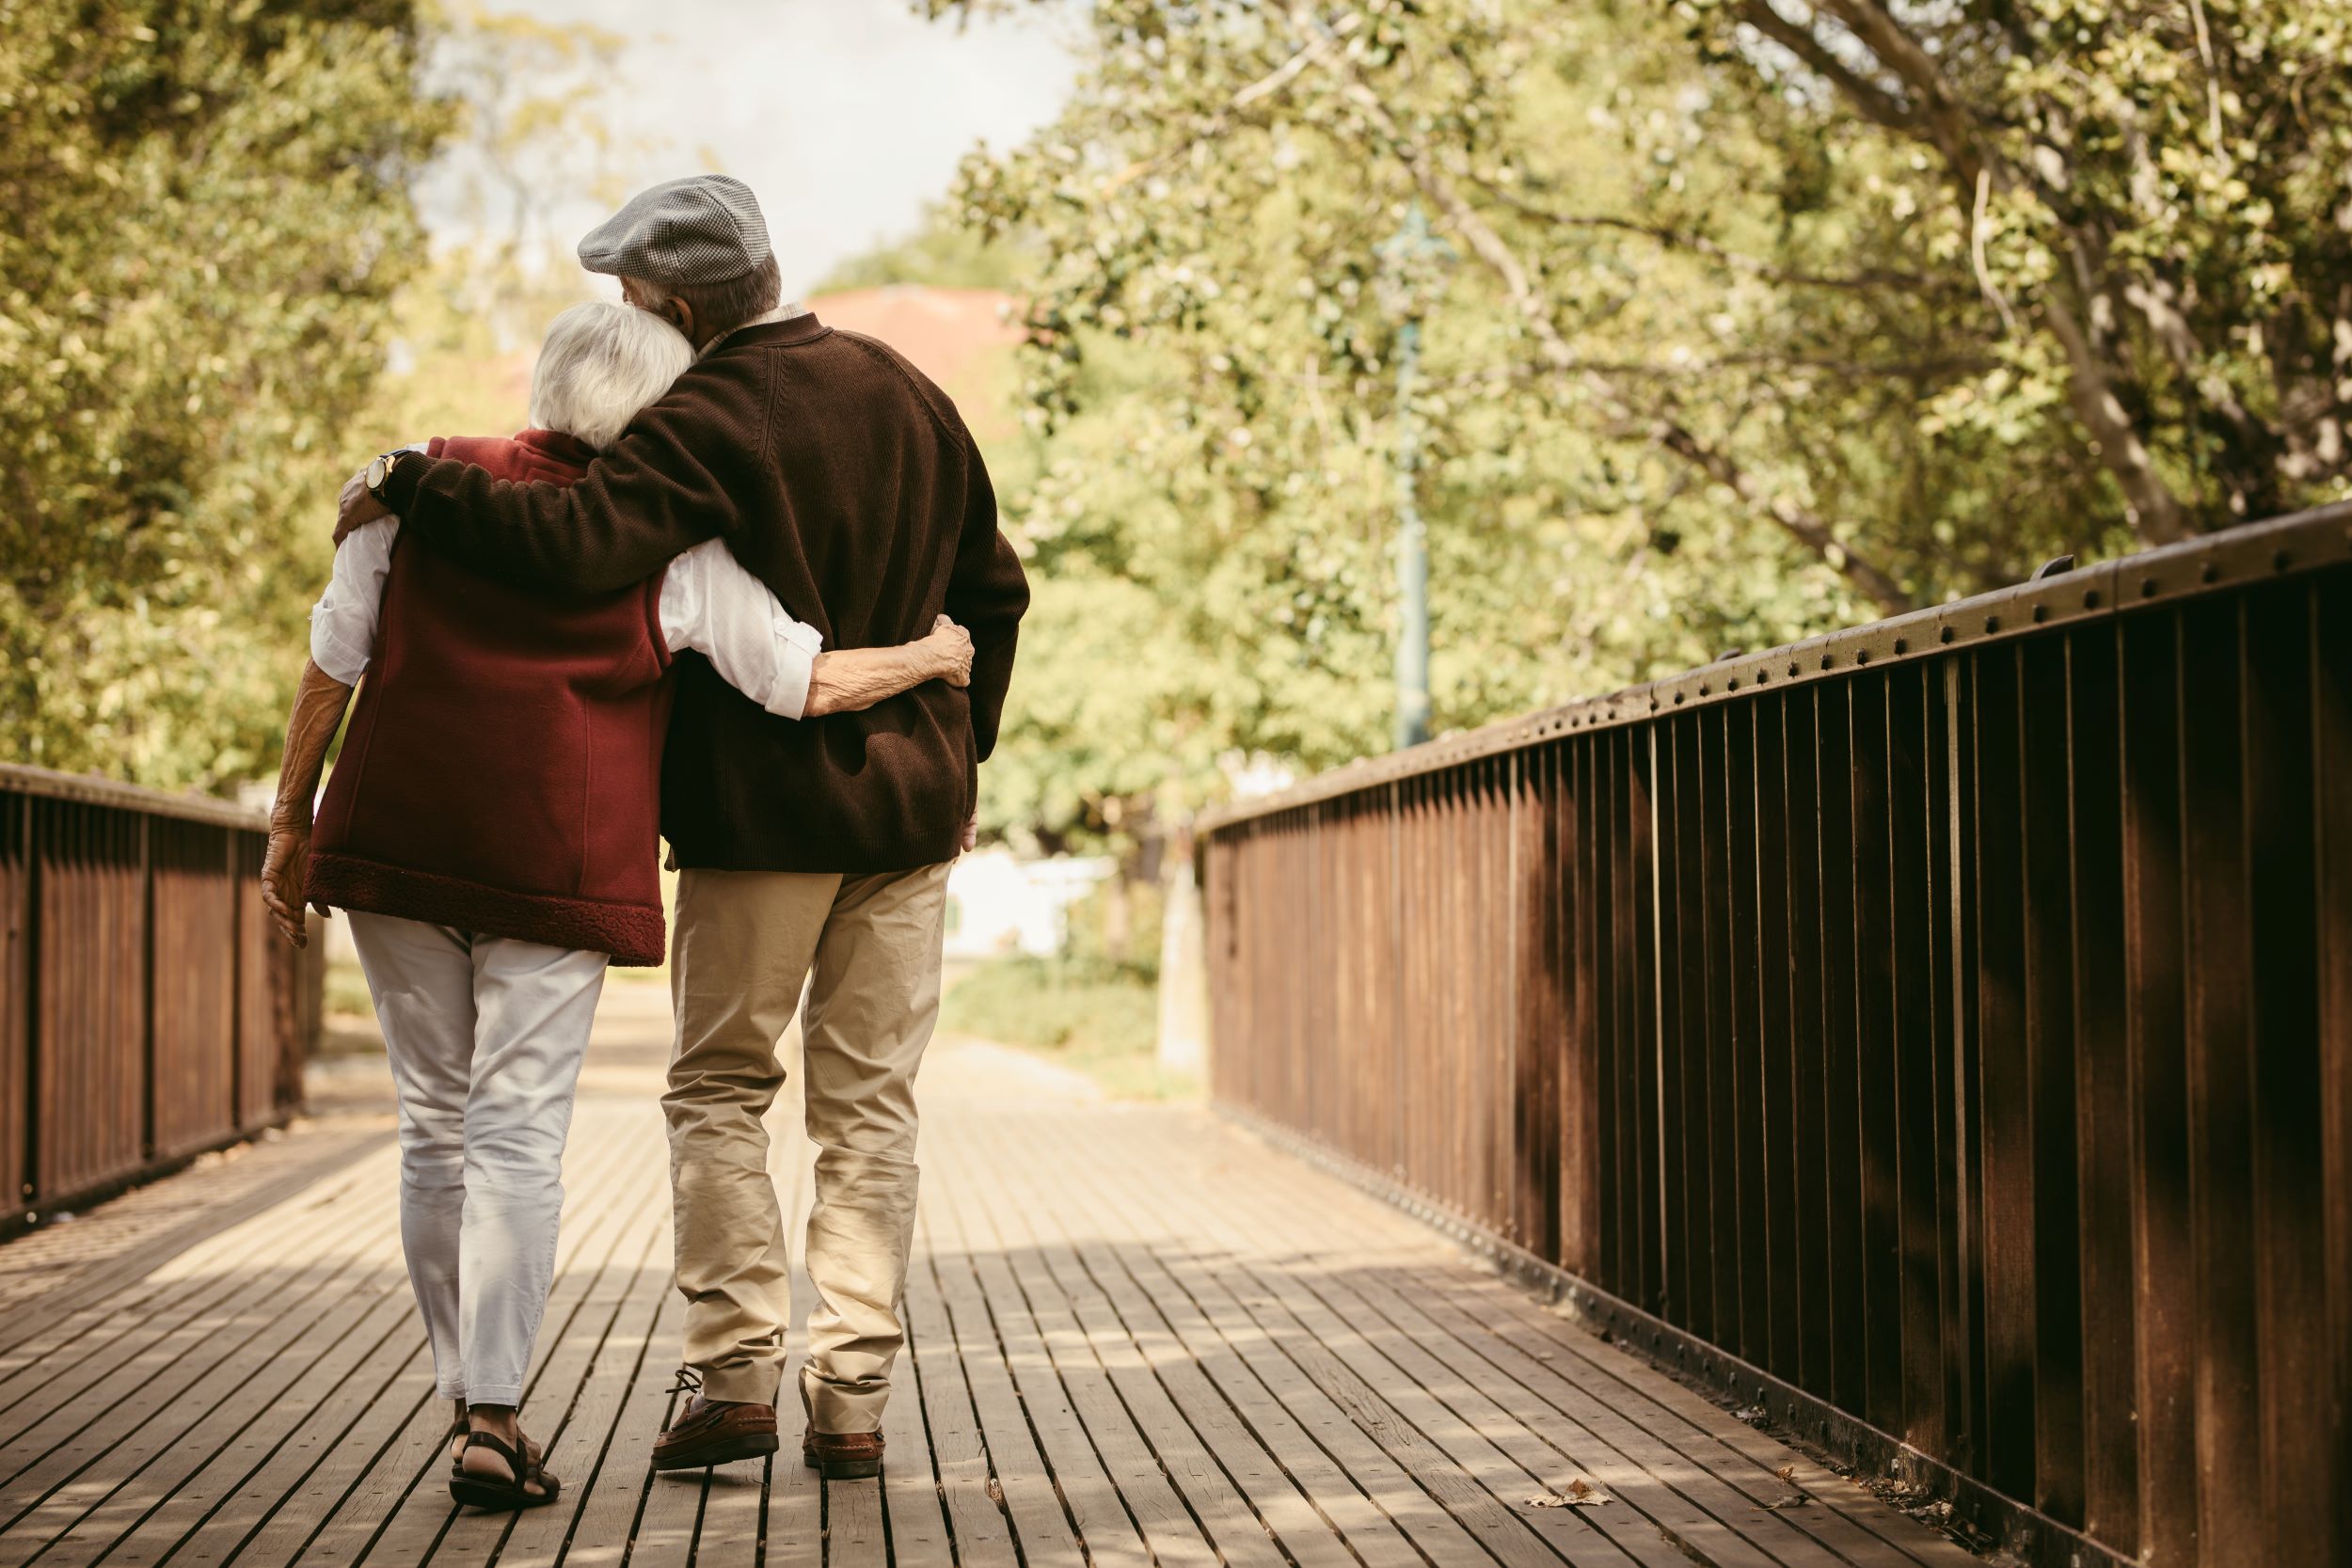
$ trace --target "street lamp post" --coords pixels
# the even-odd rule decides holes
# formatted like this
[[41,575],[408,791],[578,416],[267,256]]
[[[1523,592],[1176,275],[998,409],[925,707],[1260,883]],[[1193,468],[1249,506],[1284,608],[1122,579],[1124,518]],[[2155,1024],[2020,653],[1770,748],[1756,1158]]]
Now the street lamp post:
[[1418,428],[1411,403],[1420,355],[1421,319],[1413,315],[1400,325],[1397,342],[1397,428],[1394,459],[1398,518],[1398,585],[1400,600],[1400,635],[1395,656],[1396,705],[1394,719],[1395,744],[1400,750],[1425,741],[1430,736],[1428,567],[1425,525],[1420,512],[1417,494]]
[[1432,712],[1429,681],[1429,632],[1427,533],[1418,502],[1419,421],[1414,406],[1425,302],[1437,285],[1438,268],[1454,255],[1451,245],[1432,233],[1422,207],[1415,201],[1396,234],[1377,247],[1382,266],[1380,286],[1388,310],[1399,320],[1396,337],[1396,423],[1392,453],[1398,518],[1397,546],[1400,626],[1394,663],[1396,689],[1393,739],[1400,750],[1429,738]]

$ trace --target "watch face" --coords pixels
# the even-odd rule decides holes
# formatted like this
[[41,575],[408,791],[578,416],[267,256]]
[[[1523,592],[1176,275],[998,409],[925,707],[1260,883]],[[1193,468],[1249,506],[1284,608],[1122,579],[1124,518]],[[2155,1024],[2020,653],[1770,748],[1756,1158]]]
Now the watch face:
[[387,455],[379,455],[371,461],[365,472],[364,483],[370,491],[379,490],[387,478],[389,466]]

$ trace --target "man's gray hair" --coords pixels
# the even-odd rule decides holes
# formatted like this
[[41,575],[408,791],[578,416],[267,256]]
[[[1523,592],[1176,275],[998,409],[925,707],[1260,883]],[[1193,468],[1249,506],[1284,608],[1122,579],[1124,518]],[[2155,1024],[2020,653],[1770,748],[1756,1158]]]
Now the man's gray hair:
[[692,362],[692,350],[683,336],[662,317],[623,304],[597,302],[575,306],[559,314],[549,326],[532,373],[529,417],[532,426],[573,436],[601,451],[614,446],[630,421],[644,407],[661,397]]
[[780,268],[772,255],[768,255],[740,277],[715,283],[673,284],[644,277],[633,277],[647,295],[645,303],[656,309],[666,299],[679,299],[691,309],[697,338],[705,342],[775,309],[783,302]]

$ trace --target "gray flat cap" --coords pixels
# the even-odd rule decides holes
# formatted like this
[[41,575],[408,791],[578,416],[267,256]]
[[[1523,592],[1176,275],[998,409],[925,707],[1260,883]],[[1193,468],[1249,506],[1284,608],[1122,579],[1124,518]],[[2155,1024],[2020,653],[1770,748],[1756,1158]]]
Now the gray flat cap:
[[770,258],[771,248],[763,218],[752,191],[740,182],[723,175],[700,175],[664,182],[642,192],[579,243],[578,255],[588,271],[672,285],[713,284],[742,277]]

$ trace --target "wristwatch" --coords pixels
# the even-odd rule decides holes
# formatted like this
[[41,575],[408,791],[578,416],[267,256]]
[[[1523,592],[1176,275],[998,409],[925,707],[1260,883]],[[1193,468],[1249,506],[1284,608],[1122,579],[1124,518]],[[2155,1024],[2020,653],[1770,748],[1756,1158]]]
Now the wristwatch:
[[408,449],[404,448],[381,454],[372,460],[364,471],[363,483],[370,496],[380,503],[385,501],[384,487],[398,462],[417,454]]

